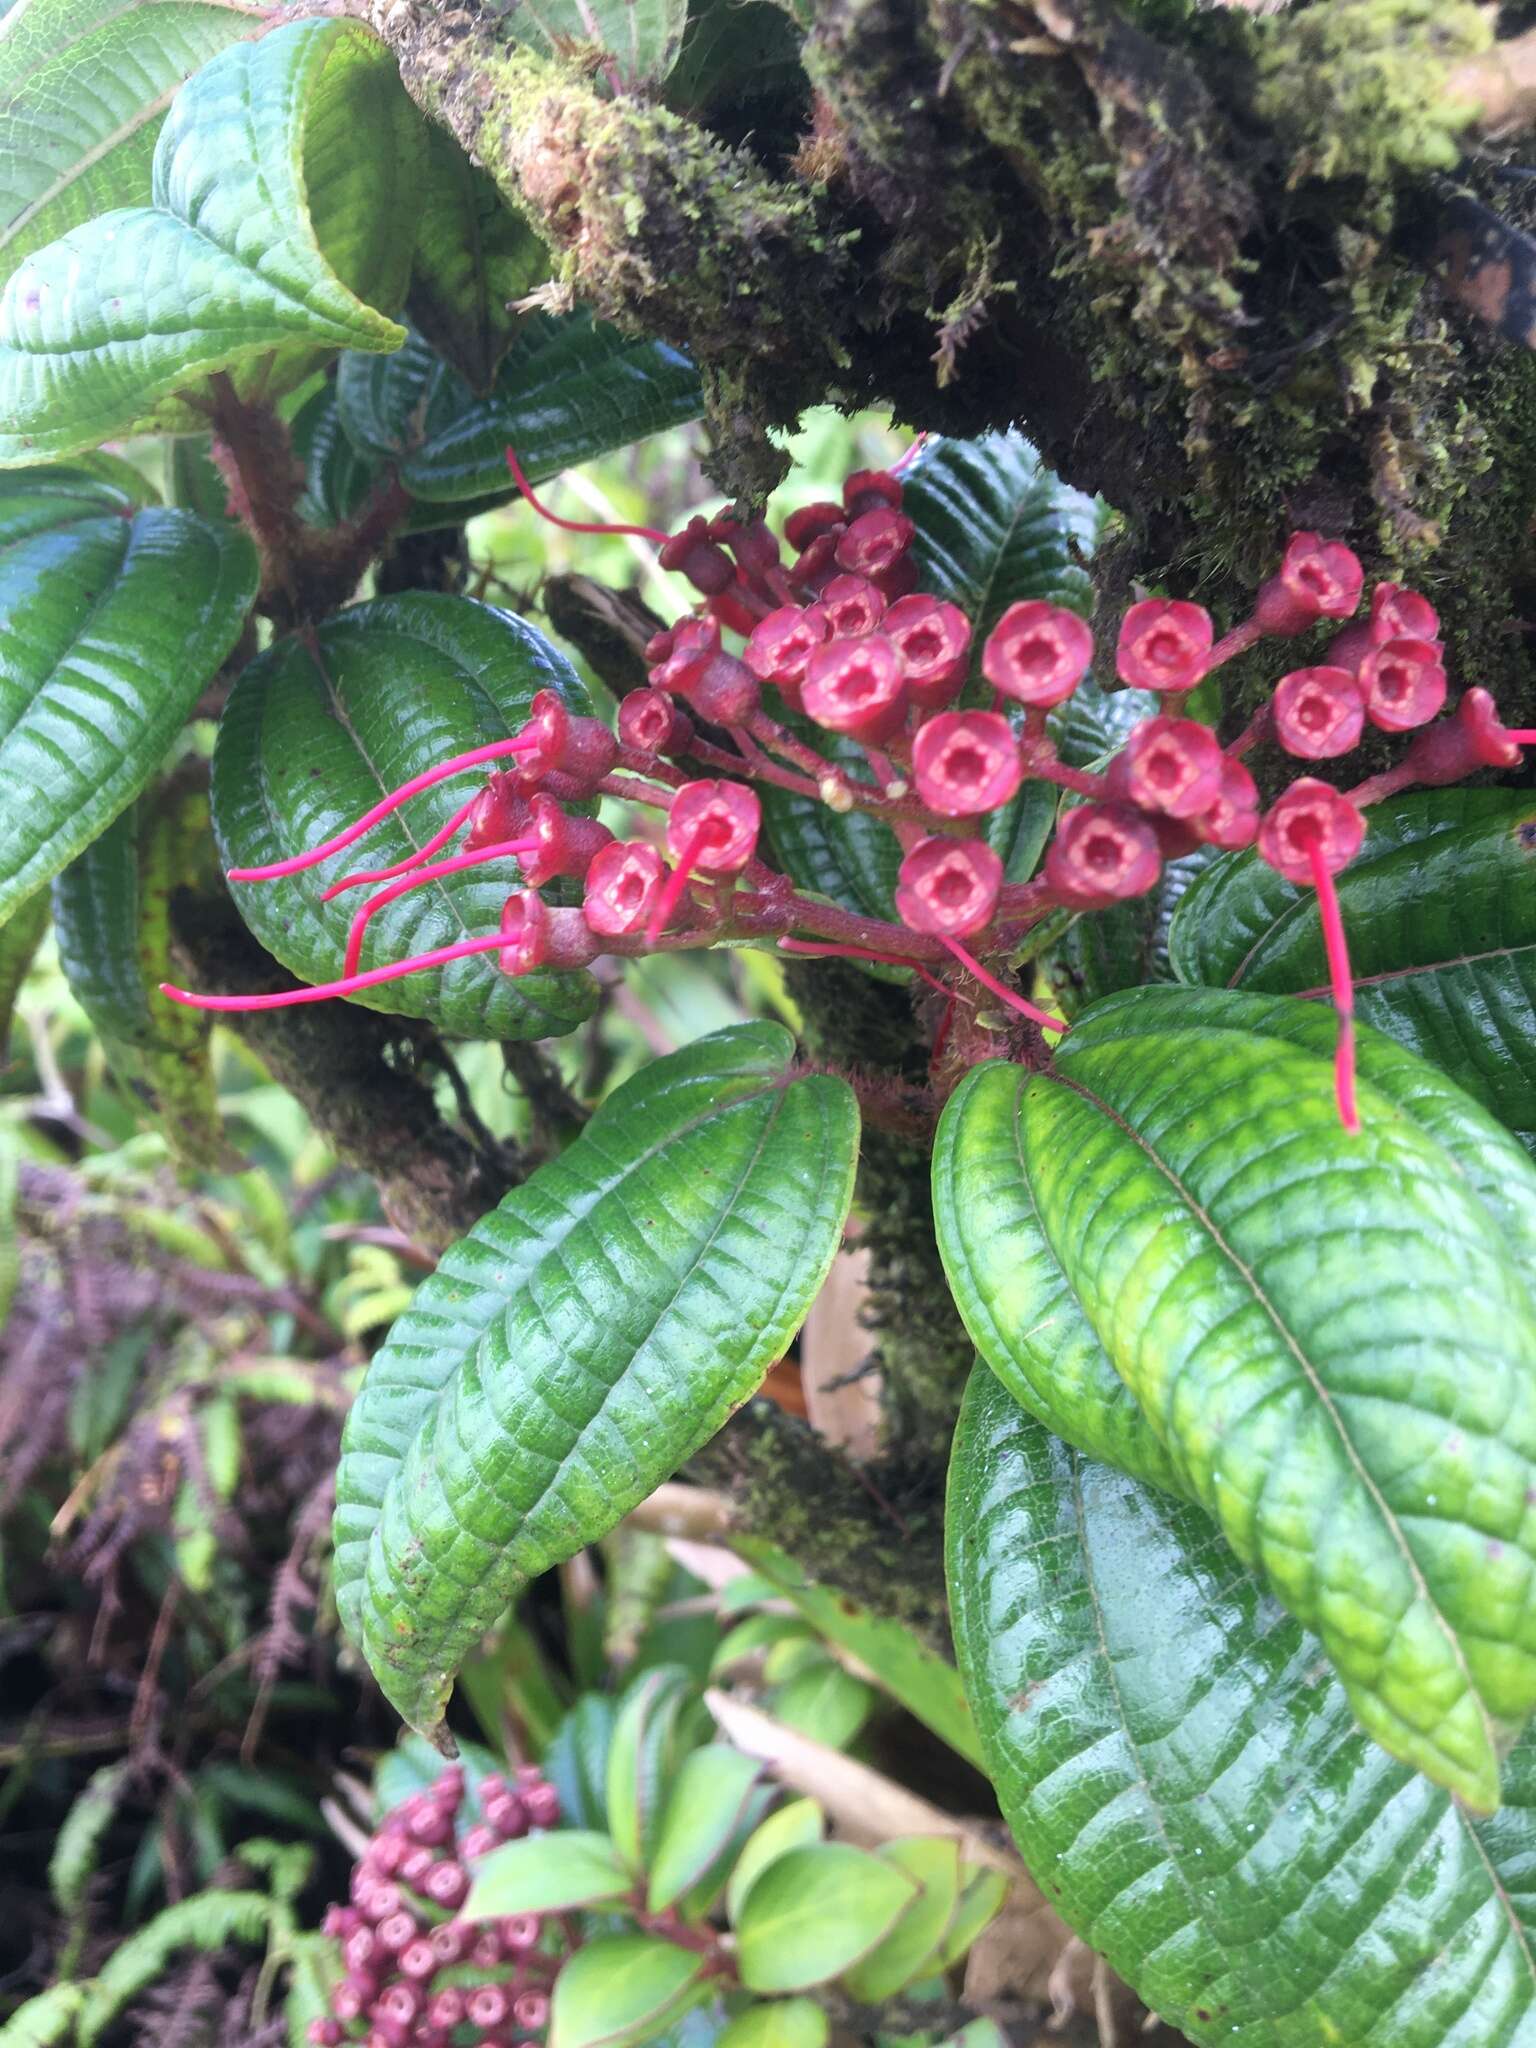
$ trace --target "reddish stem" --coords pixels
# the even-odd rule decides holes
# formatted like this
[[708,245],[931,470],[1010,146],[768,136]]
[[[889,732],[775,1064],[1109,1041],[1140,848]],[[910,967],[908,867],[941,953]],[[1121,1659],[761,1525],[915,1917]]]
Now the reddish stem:
[[1256,618],[1252,617],[1228,631],[1212,648],[1202,671],[1202,677],[1254,646],[1262,636],[1262,630]]
[[1335,1056],[1335,1088],[1340,1116],[1346,1131],[1355,1136],[1361,1128],[1356,1099],[1355,1055],[1353,1025],[1354,992],[1345,932],[1333,875],[1327,865],[1320,842],[1314,839],[1308,850],[1313,883],[1317,895],[1334,1006],[1338,1014],[1339,1028]]
[[1247,727],[1224,750],[1230,759],[1240,759],[1268,730],[1272,722],[1272,702],[1266,701],[1254,714]]
[[458,942],[415,957],[324,984],[263,995],[203,995],[160,983],[160,992],[169,999],[192,1008],[218,1012],[239,1012],[275,1009],[334,999],[419,972],[446,965],[458,959],[494,950],[506,943],[500,933]]
[[655,529],[639,525],[574,521],[555,514],[540,502],[527,480],[513,449],[509,446],[505,452],[507,464],[519,492],[539,516],[560,529],[574,533],[617,536],[632,535],[648,540],[659,547],[666,544],[669,536]]
[[1068,1029],[1066,1021],[1046,1013],[1010,989],[980,964],[960,942],[944,934],[938,934],[939,943],[947,949],[974,978],[1005,1002],[1043,1029],[1063,1033]]
[[1061,761],[1052,742],[1026,740],[1022,757],[1025,776],[1034,779],[1041,779],[1090,798],[1103,798],[1107,792],[1107,779],[1088,771],[1073,768]]
[[941,994],[953,999],[952,991],[918,962],[902,955],[854,945],[802,940],[786,937],[778,941],[779,950],[798,955],[860,959],[907,968]]
[[499,858],[523,856],[537,851],[539,842],[532,838],[520,838],[454,856],[447,860],[433,864],[387,886],[365,901],[356,914],[350,928],[344,963],[344,975],[350,977],[358,972],[366,929],[374,914],[411,891],[440,878]]

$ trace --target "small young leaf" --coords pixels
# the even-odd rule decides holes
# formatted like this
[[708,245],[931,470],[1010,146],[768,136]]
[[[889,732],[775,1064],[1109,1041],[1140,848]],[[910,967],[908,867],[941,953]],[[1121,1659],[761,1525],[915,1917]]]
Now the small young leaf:
[[553,1736],[542,1761],[545,1774],[559,1796],[562,1816],[577,1827],[606,1829],[608,1816],[605,1789],[607,1760],[613,1736],[616,1711],[613,1702],[600,1694],[584,1694],[575,1704]]
[[720,1640],[712,1658],[710,1669],[711,1677],[729,1671],[732,1666],[759,1655],[781,1641],[814,1639],[805,1623],[795,1616],[776,1614],[754,1614],[734,1626]]
[[1008,1879],[1001,1871],[987,1868],[962,1871],[963,1884],[951,1921],[945,1930],[938,1954],[939,1967],[947,1971],[961,1961],[979,1936],[1001,1910],[1009,1891]]
[[179,92],[154,149],[151,204],[103,213],[28,256],[11,275],[0,299],[0,465],[66,454],[130,432],[204,426],[196,402],[216,371],[269,398],[297,386],[328,353],[341,349],[396,349],[405,333],[389,315],[404,296],[414,239],[398,225],[419,179],[422,120],[406,96],[388,48],[356,21],[287,21],[256,42],[228,45]]
[[873,1688],[841,1667],[826,1651],[820,1651],[812,1664],[795,1672],[774,1696],[771,1707],[776,1720],[833,1748],[843,1749],[853,1742],[867,1721],[878,1697]]
[[610,61],[601,67],[616,87],[626,91],[663,82],[676,61],[688,13],[687,0],[526,0],[509,18],[509,31],[521,41],[565,61],[574,49],[604,53]]
[[45,887],[18,905],[0,926],[0,1067],[7,1061],[15,1003],[48,928],[51,914],[51,893]]
[[464,1919],[480,1920],[527,1913],[557,1913],[578,1908],[591,1908],[624,1898],[632,1888],[632,1879],[607,1836],[592,1831],[563,1829],[507,1842],[476,1862],[470,1891],[462,1909]]
[[830,2038],[830,2023],[824,2010],[810,1998],[797,1997],[752,2005],[732,2019],[718,2037],[716,2048],[826,2048]]
[[737,1861],[726,1890],[727,1915],[734,1926],[739,1926],[741,1914],[754,1884],[777,1858],[794,1849],[821,1842],[825,1828],[825,1814],[816,1801],[806,1798],[791,1802],[764,1820],[748,1839]]
[[554,1984],[548,2048],[634,2048],[664,2032],[702,1990],[703,1957],[654,1936],[635,1934],[600,1937],[579,1949],[562,1968]]
[[665,1911],[698,1883],[733,1834],[762,1770],[757,1761],[723,1744],[707,1744],[685,1757],[665,1805],[650,1862],[647,1907],[652,1914]]
[[917,1883],[893,1864],[845,1843],[797,1847],[776,1858],[751,1886],[738,1920],[738,1965],[743,1986],[762,1995],[798,1991],[835,1977],[852,1967],[884,1939],[918,1891]]
[[621,1858],[636,1876],[643,1872],[655,1840],[677,1756],[679,1719],[694,1690],[689,1674],[679,1667],[663,1666],[641,1676],[628,1691],[617,1714],[607,1755],[605,1794],[611,1834]]
[[524,219],[504,203],[488,175],[474,166],[446,131],[434,123],[427,126],[423,184],[417,200],[417,244],[406,307],[411,323],[478,395],[490,392],[498,366],[519,325],[519,315],[509,307],[550,275],[549,252]]
[[877,1853],[907,1873],[921,1889],[882,1941],[851,1970],[844,1973],[843,1982],[850,1995],[864,2003],[881,2003],[937,1967],[937,1952],[954,1916],[960,1894],[960,1846],[954,1838],[914,1837],[883,1843]]

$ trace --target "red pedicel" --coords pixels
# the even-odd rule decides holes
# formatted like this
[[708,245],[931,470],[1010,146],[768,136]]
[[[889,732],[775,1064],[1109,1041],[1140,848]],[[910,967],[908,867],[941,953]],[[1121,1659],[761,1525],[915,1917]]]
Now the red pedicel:
[[586,922],[593,931],[605,936],[623,936],[643,929],[664,883],[664,862],[658,849],[644,842],[615,842],[601,849],[587,871],[583,907]]
[[532,800],[527,836],[535,845],[519,856],[524,878],[530,888],[537,889],[559,876],[582,876],[600,850],[612,842],[614,834],[596,819],[568,815],[554,799],[538,793]]
[[1202,605],[1176,600],[1148,599],[1131,606],[1122,621],[1116,655],[1117,675],[1129,685],[1155,691],[1181,692],[1193,688],[1202,678],[1215,636],[1210,615]]
[[1317,778],[1301,778],[1282,794],[1261,821],[1258,842],[1259,856],[1287,879],[1302,884],[1312,880],[1312,854],[1316,847],[1329,873],[1337,873],[1355,856],[1364,838],[1366,820],[1351,799]]
[[938,815],[956,817],[974,815],[1000,807],[1015,794],[1023,775],[1018,744],[1005,718],[990,712],[944,712],[928,720],[917,731],[913,745],[914,781],[921,801]]
[[1144,894],[1155,884],[1163,866],[1158,837],[1151,823],[1127,803],[1087,803],[1067,812],[1057,829],[1044,863],[1043,878],[1054,895],[1068,908],[1095,909]]
[[908,851],[901,864],[894,898],[899,915],[909,929],[923,934],[963,937],[986,926],[995,911],[1003,879],[1002,861],[984,841],[932,836]]
[[893,570],[910,548],[916,529],[910,518],[888,506],[881,506],[862,513],[852,520],[836,544],[836,561],[845,571],[873,579]]
[[1272,712],[1275,735],[1282,747],[1292,755],[1309,760],[1332,758],[1349,751],[1358,743],[1364,726],[1365,705],[1361,686],[1348,668],[1329,665],[1296,670],[1281,678],[1273,694]]
[[664,569],[680,573],[704,595],[713,596],[729,590],[736,580],[736,566],[715,539],[711,537],[709,522],[696,514],[680,532],[667,540],[660,550],[659,561]]
[[1196,721],[1159,715],[1140,721],[1128,735],[1121,750],[1109,767],[1108,778],[1112,793],[1145,808],[1179,820],[1194,818],[1208,809],[1220,795],[1225,756],[1210,729]]
[[1399,767],[1402,784],[1412,781],[1431,786],[1452,783],[1482,767],[1514,767],[1520,763],[1522,741],[1501,724],[1492,695],[1480,686],[1465,691],[1451,717],[1420,732]]
[[1438,644],[1429,640],[1405,635],[1387,639],[1366,653],[1357,674],[1368,719],[1380,729],[1397,732],[1411,730],[1429,723],[1443,708],[1447,692],[1447,676],[1440,660]]
[[693,733],[692,722],[672,697],[662,688],[643,688],[631,692],[620,701],[617,716],[617,726],[621,743],[634,752],[659,756],[685,752]]
[[816,651],[810,658],[800,696],[806,715],[828,730],[844,733],[868,744],[877,744],[901,728],[906,715],[908,692],[903,665],[892,642],[880,634],[867,634],[858,639],[836,639]]
[[842,493],[846,516],[852,520],[882,506],[899,511],[903,500],[903,485],[892,472],[885,470],[864,470],[851,473],[845,480]]
[[971,626],[964,612],[957,605],[916,593],[898,599],[880,620],[881,633],[894,644],[902,663],[911,699],[926,711],[944,707],[961,689],[968,673]]
[[842,638],[853,638],[872,632],[880,624],[886,605],[884,597],[868,578],[842,573],[829,580],[821,593],[820,606],[827,618],[830,635]]
[[1246,847],[1254,843],[1259,827],[1258,793],[1252,777],[1240,761],[1225,758],[1220,792],[1211,807],[1189,821],[1190,828],[1200,841],[1228,850]]
[[1325,539],[1317,532],[1297,532],[1290,536],[1279,571],[1261,587],[1253,614],[1262,633],[1292,638],[1323,618],[1347,618],[1355,611],[1363,586],[1363,571],[1356,555],[1344,543]]
[[831,624],[823,605],[781,607],[756,623],[743,651],[744,662],[760,680],[775,684],[792,708],[798,709],[806,668],[814,652],[825,643],[831,632]]
[[[580,910],[550,908],[533,889],[509,893],[501,914],[498,960],[503,972],[515,977],[542,968],[565,970],[588,966],[600,949]],[[486,1829],[494,1841],[501,1839],[494,1830]]]
[[1063,701],[1075,688],[1091,662],[1093,647],[1091,632],[1083,620],[1065,608],[1039,599],[1010,605],[987,638],[982,655],[982,673],[1003,695],[1026,705],[1047,708]]
[[755,792],[743,784],[723,780],[703,779],[685,784],[676,795],[668,815],[666,833],[669,851],[689,868],[720,875],[739,873],[753,858],[761,825],[761,807]]
[[708,612],[724,627],[744,637],[771,606],[738,572],[737,583],[730,589],[706,600]]

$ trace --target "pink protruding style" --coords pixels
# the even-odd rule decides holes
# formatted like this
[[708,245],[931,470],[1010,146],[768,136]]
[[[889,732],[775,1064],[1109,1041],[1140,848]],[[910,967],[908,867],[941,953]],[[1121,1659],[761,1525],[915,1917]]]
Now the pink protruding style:
[[349,932],[343,968],[344,977],[355,976],[359,970],[363,945],[368,925],[378,912],[413,890],[450,875],[502,858],[523,858],[538,852],[538,839],[527,837],[460,853],[452,858],[431,864],[387,885],[365,901],[354,916]]
[[659,546],[667,544],[669,536],[657,530],[641,525],[574,521],[553,513],[537,497],[527,479],[513,449],[509,446],[505,451],[505,458],[514,482],[520,494],[535,512],[548,523],[571,533],[615,536],[632,535],[648,540]]

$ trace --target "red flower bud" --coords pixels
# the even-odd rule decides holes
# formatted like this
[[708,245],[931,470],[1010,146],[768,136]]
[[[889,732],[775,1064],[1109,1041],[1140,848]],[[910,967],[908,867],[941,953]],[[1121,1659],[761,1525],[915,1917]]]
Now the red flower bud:
[[345,1979],[331,1990],[329,2004],[336,2019],[344,2024],[350,2024],[361,2016],[365,2003],[372,1995],[372,1986],[366,1992],[350,1979]]
[[546,2025],[549,2016],[550,2002],[547,1994],[537,1991],[525,1991],[517,1996],[513,2004],[513,2016],[519,2028],[529,2032],[538,2032]]
[[847,574],[834,577],[825,585],[819,604],[828,622],[829,638],[855,638],[872,632],[880,622],[886,608],[884,598],[874,584],[864,577]]
[[677,686],[700,716],[713,723],[732,726],[746,723],[761,707],[761,689],[758,679],[746,663],[735,656],[722,651],[712,655],[693,671],[685,684]]
[[836,549],[844,528],[840,524],[820,534],[805,547],[794,566],[793,575],[795,582],[804,588],[818,592],[837,576]]
[[720,650],[720,623],[712,617],[684,619],[667,635],[668,651],[650,670],[650,679],[653,686],[671,692],[683,690],[708,657]]
[[[568,815],[554,799],[540,793],[532,798],[526,835],[537,842],[537,850],[518,856],[528,888],[539,889],[558,876],[582,876],[597,853],[614,839],[611,831],[595,819]],[[453,1834],[450,1821],[448,1839]]]
[[764,603],[738,571],[737,581],[730,589],[707,599],[707,611],[718,624],[743,636],[747,635],[766,609]]
[[504,1949],[510,1958],[530,1952],[538,1944],[541,1923],[537,1915],[529,1912],[503,1918],[499,1924],[499,1934]]
[[1452,717],[1421,731],[1401,763],[1402,780],[1433,786],[1455,782],[1482,767],[1514,767],[1522,760],[1521,749],[1499,720],[1494,700],[1486,690],[1476,686],[1464,693]]
[[883,505],[863,512],[853,519],[837,543],[836,558],[842,568],[857,575],[873,578],[892,570],[910,548],[916,529],[910,518],[888,506]]
[[693,733],[692,722],[665,690],[656,688],[634,690],[622,699],[618,707],[617,726],[622,745],[636,752],[656,755],[675,754],[685,751]]
[[413,1914],[403,1909],[388,1916],[379,1922],[376,1930],[379,1948],[393,1956],[398,1954],[420,1934],[420,1926]]
[[1188,822],[1199,841],[1225,849],[1236,849],[1251,845],[1257,835],[1259,823],[1258,794],[1252,777],[1241,762],[1224,757],[1220,792],[1212,805]]
[[1108,771],[1112,792],[1146,809],[1177,819],[1190,819],[1210,808],[1220,794],[1225,756],[1210,729],[1196,721],[1160,715],[1140,721],[1131,731]]
[[963,937],[984,927],[995,911],[1003,879],[1002,861],[984,841],[934,836],[921,841],[903,858],[894,897],[898,913],[909,929],[925,934]]
[[400,1953],[399,1966],[404,1975],[415,1980],[424,1981],[434,1975],[440,1966],[430,1942],[424,1938],[411,1941]]
[[1433,642],[1438,641],[1440,624],[1435,607],[1421,594],[1391,582],[1378,582],[1372,593],[1370,623],[1373,642],[1378,645],[1397,637]]
[[630,934],[644,928],[664,881],[664,865],[660,852],[653,846],[639,841],[614,843],[601,850],[587,871],[583,909],[586,922],[595,933],[610,937]]
[[528,1830],[528,1819],[523,1803],[513,1792],[503,1792],[485,1800],[484,1809],[487,1821],[504,1840],[521,1838]]
[[820,536],[844,525],[846,521],[845,508],[829,501],[818,501],[793,512],[785,519],[783,529],[785,538],[791,547],[801,552]]
[[1374,725],[1386,731],[1407,731],[1426,724],[1443,708],[1447,692],[1447,679],[1435,642],[1401,635],[1384,641],[1372,649],[1359,664],[1358,681],[1364,696],[1366,714]]
[[763,518],[759,517],[747,522],[740,522],[730,515],[722,513],[711,523],[710,536],[731,549],[740,568],[749,579],[760,580],[779,567],[780,543]]
[[362,1908],[369,1919],[377,1923],[399,1912],[404,1904],[403,1894],[397,1885],[387,1882],[374,1885]]
[[[531,1822],[535,1827],[546,1828],[553,1827],[560,1817],[560,1804],[559,1797],[553,1786],[541,1780],[537,1782],[526,1781],[521,1770],[518,1777],[524,1785],[522,1796]],[[742,792],[750,796],[751,792]],[[754,796],[751,801],[756,804]]]
[[573,717],[556,691],[545,689],[537,693],[521,736],[534,742],[511,772],[518,786],[531,791],[547,774],[558,773],[580,785],[585,795],[616,765],[618,746],[615,735],[596,718]]
[[468,1961],[476,1970],[492,1970],[498,1968],[505,1959],[499,1936],[494,1930],[488,1928],[478,1935],[470,1948]]
[[[405,1830],[409,1828],[411,1818],[403,1812],[394,1818],[394,1829],[389,1833],[378,1836],[370,1847],[365,1860],[373,1872],[385,1877],[397,1876],[410,1851],[411,1841]],[[513,799],[526,815],[527,804],[521,799]],[[475,800],[477,809],[484,801],[485,792]]]
[[470,2024],[484,2028],[498,2028],[508,2016],[511,2006],[507,1991],[501,1985],[481,1985],[470,1991],[466,2000],[466,2019]]
[[882,635],[870,633],[859,639],[835,639],[814,653],[809,662],[801,694],[806,715],[829,730],[846,733],[866,743],[877,744],[899,729],[905,720],[908,691],[902,664],[894,645]]
[[736,579],[736,568],[726,553],[710,535],[709,524],[701,515],[689,520],[684,528],[665,543],[659,552],[659,562],[664,569],[680,573],[707,597],[731,588]]
[[[534,889],[527,889],[510,893],[503,907],[500,926],[503,943],[496,956],[503,972],[513,977],[547,967],[552,970],[570,970],[587,966],[600,950],[579,909],[551,909]],[[501,1837],[492,1829],[475,1829],[472,1834],[490,1833],[493,1845]]]
[[1005,696],[1028,705],[1045,708],[1057,704],[1070,695],[1089,666],[1094,646],[1088,626],[1074,612],[1038,599],[1011,604],[987,638],[982,655],[982,674]]
[[1297,532],[1290,536],[1279,572],[1261,587],[1254,613],[1262,633],[1292,638],[1323,618],[1348,618],[1356,609],[1363,585],[1363,570],[1353,551],[1340,542],[1324,540],[1317,532]]
[[1044,864],[1043,878],[1060,903],[1073,909],[1096,909],[1146,893],[1157,881],[1163,861],[1153,824],[1126,803],[1086,803],[1067,812],[1058,827]]
[[[685,784],[677,793],[667,820],[666,840],[673,857],[686,862],[690,868],[713,874],[736,874],[745,868],[754,855],[761,824],[761,808],[756,794],[745,785],[721,780],[703,779]],[[532,1818],[536,1802],[531,1792],[524,1801]]]
[[318,2018],[308,2023],[307,2038],[313,2048],[338,2048],[344,2037],[342,2025],[335,2019]]
[[381,1992],[375,2006],[375,2020],[382,2022],[394,2022],[408,2027],[420,2012],[423,2002],[420,1993],[413,1985],[396,1982]]
[[418,1889],[430,1869],[434,1867],[436,1859],[432,1850],[424,1846],[419,1846],[409,1851],[400,1865],[399,1876],[402,1882],[413,1889]]
[[359,1928],[348,1937],[342,1946],[342,1960],[347,1970],[362,1973],[368,1970],[377,1956],[379,1945],[373,1930],[369,1928]]
[[[449,1968],[461,1961],[469,1945],[470,1937],[463,1927],[452,1922],[437,1925],[429,1930],[426,1938],[439,1968]],[[466,1879],[457,1899],[438,1901],[452,1909],[458,1905],[467,1891]]]
[[1128,684],[1149,690],[1181,692],[1192,688],[1200,681],[1215,638],[1210,615],[1203,606],[1183,601],[1148,599],[1131,606],[1122,622],[1116,655],[1117,673]]
[[869,511],[882,506],[899,510],[903,500],[903,486],[895,474],[884,470],[862,470],[850,474],[844,482],[843,501],[849,518],[854,519]]
[[[424,1894],[436,1904],[451,1909],[456,1908],[468,1891],[468,1876],[461,1863],[455,1860],[441,1862],[428,1875],[423,1885]],[[467,1837],[464,1851],[469,1854]]]
[[478,1825],[469,1830],[461,1843],[461,1854],[465,1861],[474,1861],[499,1845],[499,1839],[490,1827]]
[[464,2021],[465,1994],[462,1989],[450,1985],[437,1992],[426,2007],[425,2018],[430,2026],[452,2029]]
[[1318,848],[1329,873],[1338,873],[1357,853],[1365,835],[1365,819],[1350,799],[1325,782],[1314,778],[1302,778],[1284,792],[1263,818],[1258,835],[1259,856],[1291,882],[1308,883],[1313,880],[1312,851]]
[[799,709],[801,687],[810,658],[829,637],[830,623],[824,608],[820,604],[807,607],[783,606],[757,623],[744,648],[743,659],[756,676],[777,686],[792,708]]
[[944,712],[919,727],[913,746],[914,781],[922,803],[939,815],[957,817],[973,815],[999,808],[1015,794],[1023,775],[1018,745],[1005,718],[990,712]]
[[938,709],[950,701],[963,685],[968,672],[971,623],[959,606],[924,595],[909,595],[893,604],[881,620],[881,633],[893,643],[900,658],[911,698],[924,709]]
[[1358,743],[1364,725],[1365,709],[1361,686],[1347,668],[1320,666],[1293,671],[1282,678],[1275,688],[1272,707],[1276,738],[1287,752],[1305,759],[1326,759],[1348,752]]

